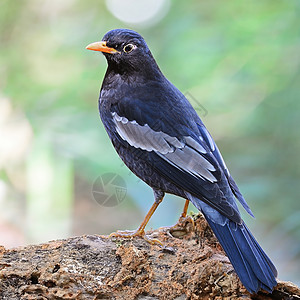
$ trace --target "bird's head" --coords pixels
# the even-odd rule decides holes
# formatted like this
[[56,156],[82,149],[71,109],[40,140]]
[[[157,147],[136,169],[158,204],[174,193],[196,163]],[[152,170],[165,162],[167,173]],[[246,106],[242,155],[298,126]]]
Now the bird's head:
[[106,33],[101,41],[92,43],[87,46],[86,49],[91,50],[98,51],[102,52],[105,56],[107,60],[109,68],[113,70],[118,73],[144,72],[148,72],[152,69],[160,71],[143,37],[136,32],[128,29],[115,29]]

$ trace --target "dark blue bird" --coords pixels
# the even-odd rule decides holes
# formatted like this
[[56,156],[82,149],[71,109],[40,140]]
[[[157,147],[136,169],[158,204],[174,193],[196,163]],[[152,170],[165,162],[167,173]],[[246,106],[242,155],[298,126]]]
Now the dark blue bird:
[[[237,199],[249,214],[253,216],[251,211],[230,174],[214,141],[199,117],[185,96],[172,84],[165,77],[160,70],[143,38],[136,32],[125,29],[118,29],[107,32],[102,41],[88,45],[87,49],[103,52],[108,62],[108,66],[102,86],[99,101],[99,109],[101,118],[107,132],[118,154],[130,170],[150,186],[154,192],[155,201],[142,224],[135,232],[120,232],[116,235],[126,237],[138,235],[144,236],[144,229],[148,221],[166,193],[177,195],[193,203],[203,214],[229,258],[240,279],[249,292],[253,293],[263,289],[271,292],[276,283],[277,271],[273,264],[256,240],[242,219],[237,204]],[[184,215],[187,208],[186,204]]]

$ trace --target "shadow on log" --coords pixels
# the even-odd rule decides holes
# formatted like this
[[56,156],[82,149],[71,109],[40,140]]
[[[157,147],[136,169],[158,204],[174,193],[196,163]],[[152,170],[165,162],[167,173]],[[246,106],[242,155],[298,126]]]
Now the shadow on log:
[[272,294],[262,292],[256,295],[250,295],[240,282],[231,265],[206,222],[201,215],[194,216],[195,224],[194,231],[191,223],[183,224],[172,230],[166,228],[147,232],[152,237],[157,238],[165,244],[164,248],[149,244],[141,238],[127,239],[112,238],[108,239],[95,235],[84,236],[54,241],[48,243],[7,250],[0,246],[0,299],[129,299],[174,299],[178,300],[193,299],[300,299],[300,289],[289,282],[279,282]]

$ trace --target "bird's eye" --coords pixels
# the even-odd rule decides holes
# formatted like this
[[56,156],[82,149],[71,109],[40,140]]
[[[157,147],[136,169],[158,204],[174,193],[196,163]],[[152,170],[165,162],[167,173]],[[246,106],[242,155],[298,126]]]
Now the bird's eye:
[[123,50],[124,52],[129,53],[136,48],[136,46],[132,44],[128,44],[124,46]]

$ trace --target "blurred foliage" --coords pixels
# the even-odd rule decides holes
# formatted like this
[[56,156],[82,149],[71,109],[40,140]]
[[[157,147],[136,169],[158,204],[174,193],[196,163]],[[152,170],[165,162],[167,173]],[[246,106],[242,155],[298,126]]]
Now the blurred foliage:
[[[97,100],[101,82],[106,68],[106,61],[102,56],[86,51],[85,46],[91,42],[99,40],[110,28],[129,27],[140,32],[145,38],[165,75],[183,92],[188,92],[209,112],[203,120],[218,144],[232,173],[257,217],[255,221],[246,218],[259,240],[263,238],[266,248],[272,249],[275,263],[279,266],[280,278],[289,279],[299,282],[300,240],[300,207],[299,194],[300,162],[299,158],[300,142],[300,17],[300,2],[296,0],[284,1],[263,0],[258,2],[240,1],[184,1],[173,0],[166,16],[159,22],[150,26],[131,26],[116,19],[107,9],[104,1],[82,0],[55,1],[45,0],[14,1],[2,0],[0,4],[0,77],[0,127],[1,138],[0,147],[0,195],[1,211],[11,207],[12,215],[0,213],[0,217],[10,220],[19,219],[28,207],[30,193],[26,184],[30,162],[36,141],[44,141],[52,161],[57,157],[57,163],[52,171],[59,170],[57,165],[65,158],[67,166],[65,173],[68,179],[58,179],[67,182],[68,193],[63,194],[71,210],[73,194],[70,179],[75,179],[75,198],[90,197],[91,186],[96,177],[106,172],[114,172],[122,175],[127,181],[130,198],[126,203],[103,214],[128,215],[124,222],[130,223],[129,211],[142,207],[145,212],[152,201],[151,190],[129,173],[115,153],[99,120],[97,108]],[[154,217],[153,226],[167,225],[175,221],[179,213],[178,203],[184,204],[170,197]],[[23,141],[17,133],[29,125],[32,134],[26,134],[27,140]],[[22,124],[11,132],[7,128],[10,123]],[[6,192],[1,201],[1,188],[5,186]],[[12,221],[21,229],[24,224],[19,221]],[[116,218],[112,216],[105,221],[115,222]],[[92,232],[102,232],[100,226]],[[14,149],[19,149],[18,155],[14,156]],[[176,203],[175,207],[170,203],[170,199]],[[136,218],[142,218],[142,212]]]

